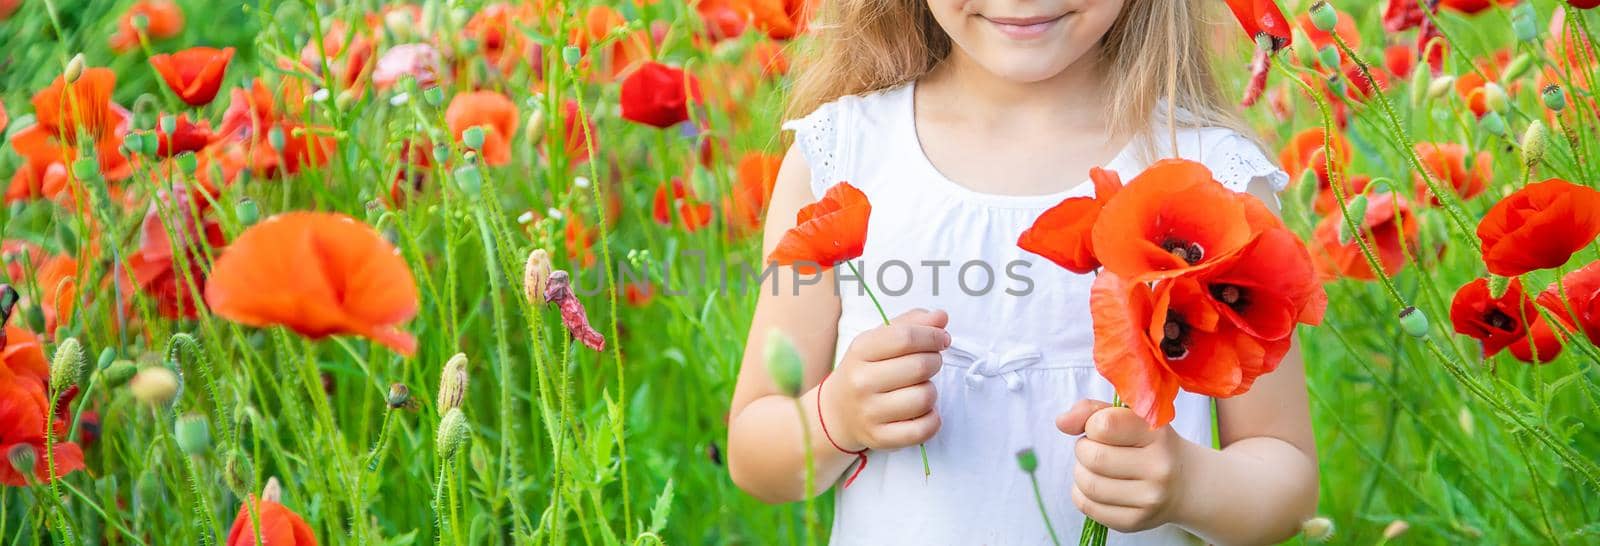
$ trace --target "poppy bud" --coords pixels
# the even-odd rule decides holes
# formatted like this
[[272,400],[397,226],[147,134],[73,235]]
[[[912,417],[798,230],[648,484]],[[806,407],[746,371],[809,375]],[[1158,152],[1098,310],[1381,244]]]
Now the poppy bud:
[[260,495],[260,499],[264,501],[278,503],[282,501],[282,489],[281,482],[274,476],[268,478]]
[[465,419],[464,415],[459,408],[451,408],[444,415],[440,422],[436,437],[436,450],[441,457],[446,460],[452,459],[469,439],[470,431],[469,426]]
[[82,75],[85,69],[86,62],[82,53],[77,53],[68,62],[63,73],[63,79],[65,83],[70,84],[75,83]]
[[1512,8],[1512,19],[1513,29],[1518,40],[1524,42],[1532,42],[1537,38],[1538,30],[1534,8],[1530,2],[1522,2]]
[[463,400],[468,384],[468,377],[467,370],[468,360],[464,353],[458,353],[449,359],[442,370],[437,403],[438,411],[442,412],[459,407]]
[[1493,82],[1483,84],[1482,91],[1485,105],[1493,112],[1505,112],[1509,105],[1509,98],[1504,88],[1498,84]]
[[344,89],[335,98],[335,106],[341,110],[348,109],[358,97],[354,89]]
[[444,99],[443,90],[437,86],[426,88],[423,93],[424,99],[429,105],[437,107],[444,103]]
[[1535,59],[1530,53],[1523,53],[1512,60],[1507,66],[1500,81],[1504,84],[1507,85],[1523,76],[1532,68]]
[[211,439],[207,422],[204,415],[191,413],[179,417],[176,422],[174,436],[176,442],[182,451],[188,455],[197,457],[207,454],[211,445]]
[[142,35],[148,31],[149,23],[149,17],[143,13],[138,13],[133,16],[130,21],[131,24],[138,33]]
[[104,369],[104,381],[108,387],[114,387],[119,386],[128,381],[137,373],[137,368],[131,361],[125,360],[116,360]]
[[1543,122],[1539,120],[1534,120],[1525,131],[1521,141],[1522,153],[1524,164],[1531,168],[1543,162],[1546,153],[1548,138],[1548,132]]
[[1458,413],[1458,424],[1461,428],[1464,434],[1470,437],[1474,434],[1475,426],[1474,419],[1471,412],[1467,407],[1463,406]]
[[1310,10],[1310,17],[1312,22],[1315,27],[1324,32],[1333,32],[1338,22],[1338,13],[1325,1],[1319,0],[1311,5]]
[[198,160],[196,155],[192,152],[184,152],[173,157],[178,166],[186,175],[193,176],[198,166]]
[[563,48],[562,53],[563,62],[568,66],[575,66],[580,62],[582,53],[580,49],[577,46],[569,45]]
[[56,224],[55,237],[65,253],[74,254],[78,251],[78,243],[77,238],[69,222],[61,222]]
[[544,116],[542,107],[533,106],[529,114],[524,129],[526,138],[531,145],[536,145],[541,142],[545,129]]
[[385,14],[383,20],[384,26],[388,30],[395,36],[396,40],[403,42],[409,40],[412,35],[414,28],[412,15],[408,12],[404,10],[395,10]]
[[1448,75],[1443,75],[1433,79],[1429,84],[1427,91],[1427,98],[1431,100],[1438,100],[1454,89],[1455,77]]
[[31,444],[19,442],[11,447],[7,452],[7,458],[13,469],[20,474],[31,480],[35,473],[35,469],[37,462],[37,453],[35,449]]
[[241,224],[245,227],[254,226],[259,220],[260,213],[258,204],[252,199],[244,197],[237,202],[235,208],[235,214]]
[[136,155],[143,155],[143,137],[138,133],[130,132],[123,137],[122,142],[122,146],[129,154]]
[[1413,337],[1422,338],[1426,336],[1430,327],[1429,322],[1425,314],[1420,310],[1412,306],[1408,306],[1400,312],[1398,316],[1401,328],[1405,333]]
[[531,251],[526,261],[524,271],[524,293],[529,303],[536,306],[543,303],[545,290],[547,282],[553,268],[551,260],[547,252],[543,248]]
[[69,337],[62,340],[57,347],[50,365],[50,386],[52,391],[61,392],[76,384],[87,362],[82,346],[75,338]]
[[480,126],[471,126],[464,130],[462,134],[462,142],[468,148],[474,150],[482,150],[485,137],[484,129]]
[[386,397],[386,402],[389,408],[396,409],[405,407],[411,402],[411,394],[408,387],[401,383],[393,383],[390,387],[389,391]]
[[1302,522],[1301,531],[1306,540],[1317,542],[1325,542],[1333,536],[1334,532],[1333,523],[1330,519],[1322,517],[1317,517]]
[[791,339],[779,330],[773,329],[768,332],[765,348],[765,358],[767,369],[781,392],[792,397],[798,396],[802,386],[804,367],[797,350]]
[[1558,113],[1565,109],[1567,103],[1563,89],[1558,84],[1549,84],[1542,89],[1541,94],[1542,101],[1546,108]]
[[115,360],[116,354],[115,350],[110,347],[105,347],[97,357],[96,366],[96,370],[103,370],[108,368],[111,363]]
[[1483,116],[1479,121],[1481,127],[1486,131],[1495,136],[1504,136],[1507,130],[1504,118],[1496,111],[1490,111]]
[[176,118],[171,115],[162,115],[159,120],[159,124],[161,132],[170,135],[176,132]]
[[176,394],[178,387],[178,380],[175,374],[169,369],[162,366],[154,366],[138,371],[129,382],[129,388],[135,398],[147,404],[154,405],[163,405],[171,401]]
[[280,126],[273,126],[268,132],[268,138],[269,144],[274,151],[280,152],[285,148],[286,142],[286,136]]
[[482,177],[481,173],[475,165],[468,164],[457,168],[454,172],[457,184],[461,191],[469,198],[475,198],[479,196],[481,192],[482,182]]
[[436,144],[433,149],[433,158],[436,163],[445,163],[449,158],[449,151],[448,147],[442,144]]
[[1038,464],[1037,456],[1032,448],[1025,448],[1016,452],[1016,459],[1020,469],[1026,473],[1031,474],[1037,470]]
[[1318,55],[1319,63],[1325,67],[1330,69],[1337,70],[1340,65],[1340,53],[1336,46],[1332,45],[1328,45],[1318,49]]
[[1409,524],[1404,520],[1396,520],[1385,527],[1383,534],[1384,540],[1393,540],[1409,530]]
[[235,449],[229,451],[224,455],[223,476],[225,485],[238,496],[243,497],[250,493],[254,482],[254,469],[252,464],[242,451]]
[[[1363,193],[1355,196],[1347,203],[1348,213],[1349,217],[1353,219],[1359,224],[1364,222],[1369,204],[1367,194]],[[1354,235],[1349,230],[1349,222],[1338,222],[1340,244],[1348,245],[1353,241]]]
[[72,165],[71,171],[74,177],[79,180],[91,180],[96,178],[99,173],[99,165],[97,159],[91,155],[87,155],[74,161]]

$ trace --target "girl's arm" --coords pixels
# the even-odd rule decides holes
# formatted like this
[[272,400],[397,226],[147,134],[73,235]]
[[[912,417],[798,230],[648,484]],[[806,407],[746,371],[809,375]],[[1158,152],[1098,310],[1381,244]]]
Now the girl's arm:
[[[856,458],[837,450],[824,433],[816,411],[823,409],[831,438],[846,450],[905,447],[924,441],[939,428],[932,385],[926,381],[939,370],[938,352],[950,344],[942,328],[947,318],[940,312],[914,311],[894,319],[894,325],[876,328],[856,337],[826,387],[824,403],[818,406],[819,385],[834,361],[840,305],[831,269],[818,280],[804,275],[800,284],[792,267],[780,267],[762,284],[729,414],[728,463],[732,480],[743,490],[766,502],[788,502],[804,499],[805,432],[809,434],[818,493],[826,490]],[[779,171],[765,227],[763,257],[769,254],[793,222],[799,209],[814,199],[809,188],[810,171],[801,155],[791,147]],[[805,367],[799,401],[779,391],[763,361],[768,333],[775,328],[792,338]]]
[[[1295,536],[1303,521],[1314,516],[1318,493],[1317,459],[1308,405],[1304,364],[1296,344],[1273,372],[1260,377],[1246,394],[1217,401],[1220,450],[1185,440],[1168,427],[1152,431],[1133,411],[1096,401],[1082,401],[1058,419],[1058,428],[1069,434],[1083,434],[1077,445],[1073,497],[1079,508],[1111,528],[1132,532],[1172,522],[1212,544],[1273,544]],[[1276,196],[1255,186],[1251,191],[1276,211]]]

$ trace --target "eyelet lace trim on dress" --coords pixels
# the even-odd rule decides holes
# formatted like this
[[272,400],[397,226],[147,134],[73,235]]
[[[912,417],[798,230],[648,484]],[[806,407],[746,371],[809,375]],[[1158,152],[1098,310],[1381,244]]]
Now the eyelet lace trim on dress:
[[1268,182],[1274,191],[1282,191],[1289,182],[1288,175],[1261,152],[1257,146],[1246,138],[1235,134],[1227,137],[1218,148],[1224,150],[1223,156],[1213,169],[1214,178],[1232,191],[1246,191],[1251,181],[1259,178]]
[[782,129],[795,131],[796,135],[795,144],[799,146],[811,172],[811,186],[815,194],[819,195],[836,180],[839,166],[838,149],[838,136],[834,103],[825,104],[803,118],[788,121],[782,124]]

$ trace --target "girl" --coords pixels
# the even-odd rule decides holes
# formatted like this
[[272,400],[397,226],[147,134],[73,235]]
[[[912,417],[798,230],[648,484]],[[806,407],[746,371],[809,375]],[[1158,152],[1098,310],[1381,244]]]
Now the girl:
[[[1086,173],[1098,165],[1131,178],[1156,159],[1175,156],[1203,162],[1227,188],[1254,193],[1272,205],[1287,179],[1245,134],[1212,79],[1203,19],[1214,0],[826,0],[816,29],[815,54],[792,90],[796,138],[781,168],[764,235],[769,254],[802,207],[842,180],[865,192],[874,205],[859,277],[844,267],[760,295],[731,409],[729,456],[731,477],[743,490],[770,503],[803,499],[804,422],[820,482],[839,481],[832,537],[834,544],[1049,544],[1027,475],[1014,462],[1019,449],[1035,450],[1044,508],[1059,531],[1072,536],[1087,514],[1112,528],[1114,544],[1175,544],[1194,537],[1216,544],[1266,543],[1289,539],[1315,510],[1318,477],[1301,360],[1293,353],[1245,395],[1220,401],[1182,392],[1172,425],[1153,431],[1129,409],[1108,406],[1114,390],[1094,369],[1088,299],[1092,276],[1072,274],[1016,247],[1017,238],[1043,211],[1070,196],[1091,195]],[[806,365],[800,404],[782,394],[761,362],[765,340],[773,328],[793,338]],[[869,283],[894,320],[887,327],[859,283]],[[932,474],[925,477],[918,445],[925,446]]]

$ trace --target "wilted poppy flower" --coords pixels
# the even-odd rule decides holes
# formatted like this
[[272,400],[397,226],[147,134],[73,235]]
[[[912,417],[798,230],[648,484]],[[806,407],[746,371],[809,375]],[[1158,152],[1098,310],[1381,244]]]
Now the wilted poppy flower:
[[[208,215],[210,205],[207,199],[193,196],[188,192],[158,195],[159,201],[152,201],[141,226],[139,248],[127,256],[128,268],[116,268],[116,278],[126,294],[136,288],[154,301],[157,313],[166,318],[196,318],[203,302],[199,291],[205,284],[208,260],[219,254],[226,241],[221,225]],[[163,219],[163,214],[175,222],[177,229],[171,229]],[[182,252],[182,263],[174,248],[174,239]]]
[[1563,321],[1573,325],[1588,338],[1591,343],[1600,345],[1600,260],[1565,275],[1558,283],[1554,283],[1537,296],[1537,302],[1555,317],[1561,317]]
[[[1469,161],[1467,149],[1462,145],[1451,143],[1417,143],[1415,149],[1423,164],[1436,181],[1454,190],[1461,199],[1469,200],[1483,192],[1492,176],[1491,158],[1487,152],[1479,152]],[[1435,206],[1442,202],[1429,191],[1420,172],[1414,175],[1416,181],[1417,195],[1428,195]]]
[[1104,206],[1123,187],[1117,172],[1095,167],[1089,171],[1096,197],[1077,197],[1069,198],[1042,213],[1029,228],[1020,235],[1017,243],[1020,248],[1039,255],[1075,273],[1086,274],[1100,267],[1100,262],[1093,249],[1092,230]]
[[587,347],[595,351],[603,351],[606,342],[602,334],[592,327],[583,306],[571,289],[567,271],[558,270],[553,272],[547,281],[544,297],[546,302],[556,304],[559,308],[564,326],[574,338]]
[[115,52],[124,53],[138,48],[140,31],[135,24],[135,20],[142,20],[146,24],[144,32],[149,39],[165,39],[178,35],[184,29],[184,14],[180,7],[172,0],[140,0],[129,7],[119,20],[117,33],[110,38],[109,45]]
[[379,57],[372,76],[374,84],[380,89],[389,89],[403,76],[411,76],[420,88],[427,88],[436,85],[441,69],[440,53],[430,44],[424,43],[401,44],[390,48]]
[[[132,167],[120,151],[121,140],[126,131],[129,114],[111,101],[116,82],[116,74],[109,67],[86,68],[76,82],[67,85],[62,77],[57,77],[50,86],[35,94],[32,101],[36,123],[14,133],[10,139],[13,149],[31,163],[47,165],[52,161],[68,165],[77,158],[80,148],[93,148],[96,152],[103,177],[111,181],[119,181],[132,174]],[[90,142],[79,142],[86,135]]]
[[[253,496],[250,500],[255,503],[255,510],[259,515],[260,543],[278,546],[317,546],[318,542],[313,531],[300,516],[276,501],[263,499],[259,500]],[[241,506],[239,512],[230,529],[225,546],[253,546],[257,545],[256,526],[248,506]]]
[[205,291],[205,301],[217,315],[251,326],[281,325],[313,339],[341,333],[365,336],[408,356],[416,350],[416,339],[398,327],[418,312],[417,288],[409,268],[393,246],[369,226],[341,214],[314,212],[293,212],[274,216],[244,231],[217,259]]
[[[1361,237],[1368,242],[1385,274],[1394,276],[1408,263],[1407,248],[1415,248],[1418,243],[1418,221],[1408,201],[1390,192],[1370,194],[1365,219],[1358,225],[1362,228]],[[1351,240],[1348,244],[1340,242],[1339,231],[1344,219],[1341,213],[1324,217],[1313,232],[1315,250],[1313,257],[1322,273],[1331,277],[1345,277],[1363,280],[1375,280],[1377,276],[1363,255],[1357,241]]]
[[1506,293],[1497,299],[1491,296],[1487,280],[1479,278],[1461,287],[1454,296],[1451,307],[1450,316],[1456,332],[1479,340],[1482,344],[1484,357],[1493,356],[1509,347],[1513,356],[1519,360],[1530,363],[1546,363],[1558,357],[1563,348],[1557,336],[1531,300],[1525,295],[1520,278],[1511,278]]
[[1099,219],[1092,228],[1093,248],[1105,269],[1133,282],[1145,282],[1168,278],[1211,266],[1242,248],[1253,236],[1247,217],[1246,204],[1214,179],[1210,170],[1198,162],[1178,159],[1169,159],[1157,162],[1131,180],[1100,211]]
[[675,178],[668,183],[660,185],[655,194],[652,205],[652,216],[655,221],[664,225],[671,225],[674,210],[685,229],[690,232],[695,232],[709,224],[712,218],[711,204],[697,201],[693,193],[681,179]]
[[760,227],[775,185],[776,177],[783,160],[781,155],[756,152],[748,152],[740,158],[736,168],[736,178],[733,184],[730,195],[724,203],[725,215],[736,228],[743,230],[753,230]]
[[[52,481],[56,478],[84,468],[82,451],[76,443],[63,440],[67,432],[66,422],[48,416],[48,402],[44,390],[25,383],[10,381],[0,381],[0,454],[8,454],[14,449],[31,449],[37,454],[31,482],[38,483]],[[0,484],[19,487],[30,486],[30,477],[23,475],[10,464],[0,464]],[[53,427],[54,442],[50,454],[53,458],[54,474],[50,473],[50,465],[45,464],[46,454],[46,426]]]
[[864,251],[871,206],[865,194],[847,182],[839,182],[827,190],[822,200],[802,207],[797,214],[796,226],[786,231],[767,259],[777,264],[795,266],[797,271],[808,275],[831,268],[837,264],[860,256]]
[[646,62],[628,76],[622,83],[619,97],[622,118],[659,128],[666,128],[690,119],[688,108],[691,103],[700,101],[701,97],[698,80],[680,69],[653,62]]
[[1488,271],[1499,276],[1514,277],[1536,270],[1557,267],[1567,262],[1573,254],[1591,244],[1600,233],[1600,191],[1558,179],[1549,180],[1531,184],[1498,201],[1480,221],[1476,234],[1482,242],[1483,257]]
[[207,47],[192,47],[173,54],[160,54],[150,57],[149,61],[172,91],[184,102],[192,106],[202,106],[210,103],[218,92],[227,68],[234,54],[234,48],[228,47],[220,50]]
[[78,277],[79,261],[74,256],[59,254],[48,258],[38,265],[34,273],[34,282],[38,288],[37,298],[45,319],[45,332],[51,334],[62,324],[71,320],[77,301],[77,288],[80,284]]
[[484,134],[482,150],[478,150],[487,165],[496,166],[509,163],[511,158],[510,140],[515,134],[519,122],[516,104],[504,95],[493,91],[472,91],[458,94],[452,100],[446,111],[446,120],[452,133],[459,141],[466,130],[472,127],[480,127]]

